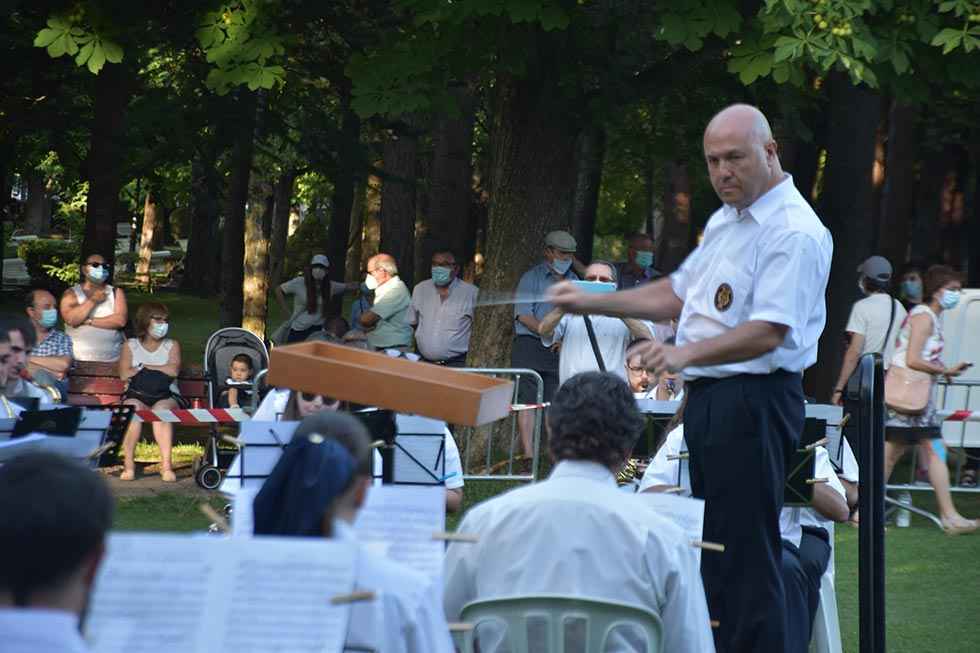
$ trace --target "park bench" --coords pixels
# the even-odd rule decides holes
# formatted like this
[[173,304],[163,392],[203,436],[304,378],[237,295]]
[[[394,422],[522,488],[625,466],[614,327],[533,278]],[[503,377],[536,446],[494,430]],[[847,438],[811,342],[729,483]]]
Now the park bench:
[[[118,363],[76,361],[69,375],[69,391],[67,404],[78,406],[101,406],[119,404],[126,384],[118,377]],[[181,368],[178,383],[181,395],[193,406],[208,407],[207,381],[202,369],[198,366]]]

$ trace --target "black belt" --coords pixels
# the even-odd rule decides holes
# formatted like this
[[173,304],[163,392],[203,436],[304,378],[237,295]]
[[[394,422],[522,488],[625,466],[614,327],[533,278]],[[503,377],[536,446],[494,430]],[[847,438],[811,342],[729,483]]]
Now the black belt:
[[803,525],[801,527],[801,531],[815,537],[822,539],[825,543],[829,544],[830,540],[828,531],[822,527],[818,527]]
[[423,361],[433,364],[443,366],[458,363],[465,363],[467,355],[467,353],[463,353],[443,360],[432,360],[420,355]]
[[768,373],[761,374],[749,373],[741,373],[724,377],[701,377],[691,380],[685,382],[686,385],[703,387],[730,380],[747,377],[759,378],[772,376],[801,377],[802,372],[793,372],[782,369],[778,369]]

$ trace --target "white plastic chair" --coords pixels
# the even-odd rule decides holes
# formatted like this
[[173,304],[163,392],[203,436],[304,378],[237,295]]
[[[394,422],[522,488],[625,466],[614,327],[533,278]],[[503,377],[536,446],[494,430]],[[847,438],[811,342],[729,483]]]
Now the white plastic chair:
[[654,612],[645,608],[606,600],[549,595],[536,595],[490,599],[472,602],[463,607],[461,619],[474,627],[463,636],[462,653],[474,653],[473,642],[481,623],[494,622],[502,626],[500,633],[501,641],[509,642],[512,653],[531,653],[528,634],[530,622],[535,622],[531,629],[546,633],[547,647],[543,649],[536,645],[533,653],[565,653],[571,642],[566,642],[566,624],[580,620],[584,629],[584,648],[575,645],[575,650],[583,650],[587,653],[602,653],[607,640],[616,628],[639,629],[646,644],[646,653],[659,653],[662,649],[663,629],[660,617]]
[[834,524],[830,523],[825,526],[829,532],[831,547],[831,553],[828,566],[821,579],[820,594],[820,600],[814,620],[812,628],[810,651],[814,653],[842,653],[842,646],[836,598],[835,581],[835,552],[833,544],[835,540]]

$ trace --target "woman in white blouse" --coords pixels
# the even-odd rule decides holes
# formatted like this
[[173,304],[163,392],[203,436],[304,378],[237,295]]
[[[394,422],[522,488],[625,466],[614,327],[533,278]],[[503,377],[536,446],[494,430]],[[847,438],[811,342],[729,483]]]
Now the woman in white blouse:
[[65,332],[72,339],[74,360],[114,362],[119,359],[123,340],[122,330],[128,321],[128,310],[125,292],[109,284],[110,267],[101,254],[90,254],[82,258],[81,270],[82,282],[65,291],[60,301],[60,311],[65,324]]
[[[119,359],[119,376],[127,385],[123,403],[135,406],[137,410],[152,408],[156,410],[178,408],[180,400],[179,391],[176,380],[181,366],[181,348],[177,341],[166,337],[169,329],[169,312],[165,305],[158,302],[149,302],[140,306],[137,312],[135,328],[137,337],[128,340]],[[155,440],[159,446],[161,459],[160,479],[166,482],[176,482],[176,477],[172,469],[172,449],[173,427],[169,422],[153,422],[152,427]],[[134,420],[128,427],[123,443],[124,469],[119,480],[129,481],[135,479],[135,467],[134,458],[136,445],[140,437],[142,422]]]
[[[372,479],[370,438],[364,426],[349,414],[321,411],[304,419],[254,501],[254,531],[256,535],[324,537],[346,541],[357,541],[352,525],[369,492]],[[363,547],[358,547],[355,591],[374,592],[373,600],[353,603],[344,650],[360,650],[390,653],[452,653],[454,649],[440,602],[441,589],[435,580],[384,558]],[[380,629],[376,617],[383,614]]]

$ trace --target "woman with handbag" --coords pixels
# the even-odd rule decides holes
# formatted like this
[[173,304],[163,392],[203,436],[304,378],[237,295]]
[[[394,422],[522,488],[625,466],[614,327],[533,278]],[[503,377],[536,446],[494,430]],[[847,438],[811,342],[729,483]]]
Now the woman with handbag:
[[[142,305],[137,312],[135,327],[136,337],[128,340],[122,350],[119,362],[119,373],[122,380],[127,382],[123,403],[135,406],[137,410],[152,409],[156,410],[179,408],[183,403],[176,381],[181,365],[181,348],[177,341],[166,337],[169,327],[169,313],[167,307],[158,302],[149,302]],[[164,422],[153,422],[152,427],[155,440],[159,446],[161,458],[161,480],[165,482],[176,482],[176,477],[172,469],[172,445],[173,429],[172,424]],[[135,479],[135,467],[134,458],[136,445],[140,437],[142,422],[134,420],[128,427],[123,443],[124,469],[119,480],[130,481]]]
[[912,309],[902,326],[885,385],[885,399],[887,406],[885,457],[885,479],[889,477],[895,465],[911,445],[918,445],[919,454],[928,460],[929,480],[934,489],[944,531],[950,534],[972,532],[978,528],[978,521],[965,519],[954,507],[950,491],[949,471],[945,460],[939,456],[931,445],[932,440],[941,438],[941,419],[936,414],[938,379],[942,375],[948,379],[959,375],[972,364],[964,362],[946,368],[942,361],[943,339],[941,318],[943,311],[954,308],[959,300],[961,285],[959,274],[947,266],[937,265],[929,268],[925,274],[923,302]]

